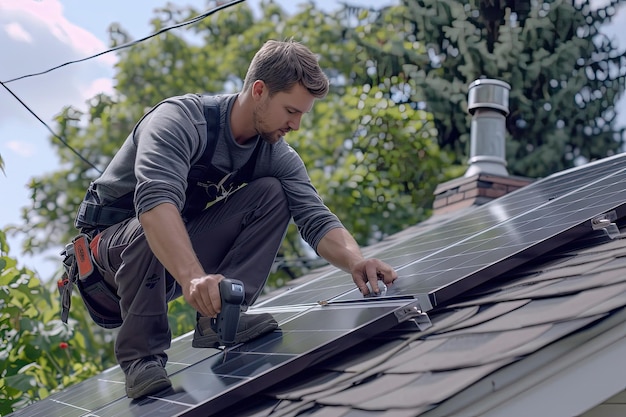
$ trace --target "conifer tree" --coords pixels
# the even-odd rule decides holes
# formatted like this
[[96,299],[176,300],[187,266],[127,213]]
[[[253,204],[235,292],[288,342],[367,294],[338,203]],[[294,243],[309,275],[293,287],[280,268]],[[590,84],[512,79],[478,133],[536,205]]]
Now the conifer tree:
[[[469,117],[466,110],[467,88],[472,81],[481,78],[501,79],[511,85],[507,148],[508,169],[511,174],[539,177],[588,161],[621,152],[625,138],[624,129],[616,129],[615,103],[624,90],[626,79],[626,53],[619,51],[614,41],[601,33],[602,26],[609,23],[624,0],[613,0],[598,8],[593,8],[590,1],[565,0],[532,1],[518,0],[402,0],[399,6],[407,20],[390,31],[391,39],[403,38],[403,43],[381,47],[369,45],[371,51],[377,51],[379,67],[396,68],[397,74],[413,81],[417,87],[408,101],[423,106],[434,115],[440,147],[454,150],[459,162],[466,160],[469,152]],[[413,52],[419,48],[427,48],[427,55]],[[385,25],[382,16],[378,23]]]

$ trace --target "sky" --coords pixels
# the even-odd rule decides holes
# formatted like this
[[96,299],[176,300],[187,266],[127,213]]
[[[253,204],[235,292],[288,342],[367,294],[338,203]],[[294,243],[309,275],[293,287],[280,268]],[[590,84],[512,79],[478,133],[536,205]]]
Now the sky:
[[[154,10],[167,4],[168,0],[108,0],[99,2],[80,0],[0,0],[0,81],[4,82],[23,75],[40,72],[69,61],[81,59],[106,50],[108,43],[107,29],[111,23],[119,23],[136,40],[152,33],[149,22],[154,16]],[[8,92],[0,86],[0,153],[5,165],[5,174],[0,173],[0,228],[20,223],[20,210],[29,204],[28,183],[31,178],[43,176],[58,169],[59,162],[49,143],[50,132]],[[51,127],[55,127],[54,116],[66,106],[85,108],[85,101],[100,92],[110,93],[113,88],[115,54],[111,53],[87,61],[66,66],[46,74],[6,84],[34,113]],[[53,276],[60,266],[59,247],[33,257],[21,254],[21,242],[19,238],[9,237],[10,256],[17,258],[21,265],[37,272],[44,281]],[[626,10],[620,10],[613,23],[605,32],[609,37],[616,39],[620,48],[626,47],[626,31],[618,29],[626,27]],[[207,10],[206,0],[178,0],[171,3],[192,6],[199,10]],[[397,2],[393,0],[350,0],[354,4],[378,6]],[[294,0],[275,0],[292,13],[302,1]],[[337,7],[337,0],[316,0],[315,5],[327,10]],[[617,105],[621,121],[626,126],[626,98]],[[246,0],[250,7],[258,10],[261,0]],[[229,13],[228,8],[218,13]]]

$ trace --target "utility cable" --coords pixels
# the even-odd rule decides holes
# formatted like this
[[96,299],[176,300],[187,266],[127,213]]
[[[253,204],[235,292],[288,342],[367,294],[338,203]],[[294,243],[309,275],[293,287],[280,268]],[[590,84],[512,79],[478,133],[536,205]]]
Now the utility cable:
[[84,157],[63,138],[54,132],[47,123],[40,118],[36,113],[9,88],[6,84],[27,78],[42,75],[71,64],[82,62],[98,57],[105,54],[127,48],[152,38],[168,31],[198,22],[211,15],[217,12],[242,2],[246,0],[234,0],[229,3],[220,4],[216,7],[205,12],[193,18],[171,26],[166,27],[154,33],[134,41],[123,44],[118,46],[98,53],[81,59],[70,61],[41,72],[25,75],[5,81],[0,81],[0,85],[4,88],[30,113],[41,123],[45,126],[48,131],[65,146],[70,149],[73,153],[99,173],[102,174],[102,171]]
[[171,30],[195,23],[219,11],[242,2],[246,0],[235,0],[228,3],[220,4],[220,5],[193,18],[171,26],[166,27],[152,34],[146,36],[137,40],[126,43],[112,48],[81,59],[70,61],[41,72],[25,75],[2,82],[1,83],[6,84],[27,78],[42,75],[71,64],[82,62],[98,57],[105,54],[127,48]]
[[0,81],[0,85],[6,89],[20,104],[40,122],[47,128],[47,130],[65,146],[70,149],[73,153],[99,173],[102,174],[102,171],[99,169],[92,163],[84,157],[75,149],[63,138],[54,132],[46,122],[44,121],[27,105],[10,89],[6,86],[4,82]]

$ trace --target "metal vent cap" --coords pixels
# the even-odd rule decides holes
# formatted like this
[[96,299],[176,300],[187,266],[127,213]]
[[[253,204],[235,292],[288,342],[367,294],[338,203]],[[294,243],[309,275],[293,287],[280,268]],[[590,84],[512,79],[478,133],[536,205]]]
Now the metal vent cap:
[[480,79],[470,83],[468,91],[468,112],[473,115],[475,110],[480,109],[492,109],[500,111],[506,116],[509,114],[509,93],[511,86],[507,83],[499,80],[491,79]]

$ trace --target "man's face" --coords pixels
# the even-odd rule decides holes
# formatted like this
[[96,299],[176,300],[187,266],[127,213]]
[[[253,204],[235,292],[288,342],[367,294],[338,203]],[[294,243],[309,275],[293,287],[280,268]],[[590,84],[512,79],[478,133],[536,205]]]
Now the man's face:
[[[258,134],[268,143],[273,144],[277,142],[287,133],[292,130],[298,130],[299,128],[302,115],[309,112],[313,106],[315,98],[301,85],[297,83],[289,92],[279,92],[270,97],[268,88],[264,85],[255,87],[262,89],[254,110],[253,117],[254,126]],[[260,80],[256,83],[262,83]]]

